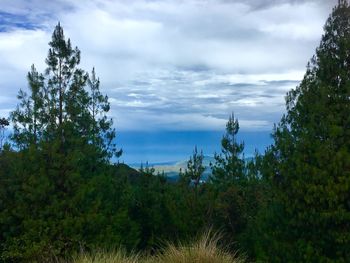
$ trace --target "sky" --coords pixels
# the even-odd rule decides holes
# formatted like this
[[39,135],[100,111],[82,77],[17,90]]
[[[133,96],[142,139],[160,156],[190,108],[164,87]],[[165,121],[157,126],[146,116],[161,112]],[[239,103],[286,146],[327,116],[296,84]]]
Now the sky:
[[234,112],[239,121],[242,132],[250,133],[261,132],[268,134],[281,117],[285,109],[284,97],[287,91],[295,87],[303,77],[307,63],[314,53],[323,32],[323,25],[337,0],[153,0],[75,0],[0,0],[0,116],[7,116],[17,105],[16,95],[19,89],[27,89],[26,75],[33,63],[42,73],[45,69],[45,60],[52,31],[59,20],[63,27],[65,34],[81,51],[81,68],[90,72],[93,66],[101,81],[101,91],[108,95],[111,105],[110,115],[114,120],[116,129],[122,133],[191,132],[223,132],[229,115]]

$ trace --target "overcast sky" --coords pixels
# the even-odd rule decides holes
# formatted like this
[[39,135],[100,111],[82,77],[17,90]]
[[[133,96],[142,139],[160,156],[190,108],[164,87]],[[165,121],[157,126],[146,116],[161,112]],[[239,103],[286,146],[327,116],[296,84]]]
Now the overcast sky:
[[89,1],[55,0],[0,0],[0,116],[6,116],[17,105],[16,94],[20,88],[27,89],[26,74],[33,62],[40,71],[44,71],[48,46],[54,26],[60,21],[66,36],[81,50],[82,58],[81,67],[89,72],[94,65],[101,82],[101,90],[109,96],[117,130],[223,130],[229,114],[234,110],[243,130],[270,130],[284,112],[284,94],[302,79],[308,61],[314,53],[323,32],[323,25],[337,0],[265,0],[158,0],[113,1],[93,0]]

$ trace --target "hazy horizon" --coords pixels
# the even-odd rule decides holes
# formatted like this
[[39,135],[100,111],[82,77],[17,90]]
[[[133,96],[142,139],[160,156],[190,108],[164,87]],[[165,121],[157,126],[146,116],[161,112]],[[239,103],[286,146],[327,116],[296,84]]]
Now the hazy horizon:
[[[150,164],[171,163],[188,160],[192,154],[196,145],[199,151],[202,150],[205,156],[213,156],[215,152],[219,153],[221,149],[221,141],[224,131],[160,131],[156,132],[124,131],[119,131],[116,140],[118,147],[123,148],[123,155],[119,158],[119,162],[121,162],[138,167],[141,163],[145,164],[147,162]],[[266,148],[273,142],[269,131],[240,131],[237,137],[238,142],[244,141],[245,145],[244,157],[253,157],[255,150],[262,154]]]

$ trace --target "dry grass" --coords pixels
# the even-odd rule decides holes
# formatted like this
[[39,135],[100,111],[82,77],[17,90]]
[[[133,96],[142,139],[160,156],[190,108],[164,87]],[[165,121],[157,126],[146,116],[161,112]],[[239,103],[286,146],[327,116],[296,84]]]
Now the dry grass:
[[76,263],[135,263],[142,262],[142,261],[138,255],[128,255],[121,249],[120,249],[113,252],[104,252],[102,251],[96,252],[92,254],[82,254],[76,258],[73,262]]
[[131,255],[127,256],[122,250],[111,253],[107,253],[99,252],[92,255],[84,254],[75,259],[73,263],[152,263],[242,263],[246,261],[234,254],[229,253],[226,249],[219,248],[218,243],[220,236],[209,231],[198,240],[198,241],[188,245],[184,245],[180,244],[177,246],[173,244],[169,244],[157,255],[146,257],[148,256],[141,257],[137,255]]
[[245,261],[243,259],[231,254],[226,250],[218,247],[218,242],[220,239],[220,235],[214,234],[210,231],[207,231],[198,241],[188,245],[183,245],[181,244],[177,246],[173,244],[169,244],[163,251],[163,252],[150,259],[146,263],[242,263]]

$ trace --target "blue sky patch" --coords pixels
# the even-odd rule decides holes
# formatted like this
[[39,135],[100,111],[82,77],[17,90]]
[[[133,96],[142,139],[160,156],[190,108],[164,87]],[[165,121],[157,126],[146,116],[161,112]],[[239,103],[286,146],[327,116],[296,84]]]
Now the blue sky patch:
[[6,32],[18,29],[32,30],[40,28],[40,25],[38,25],[30,21],[29,17],[26,15],[13,14],[5,12],[0,11],[0,32]]

